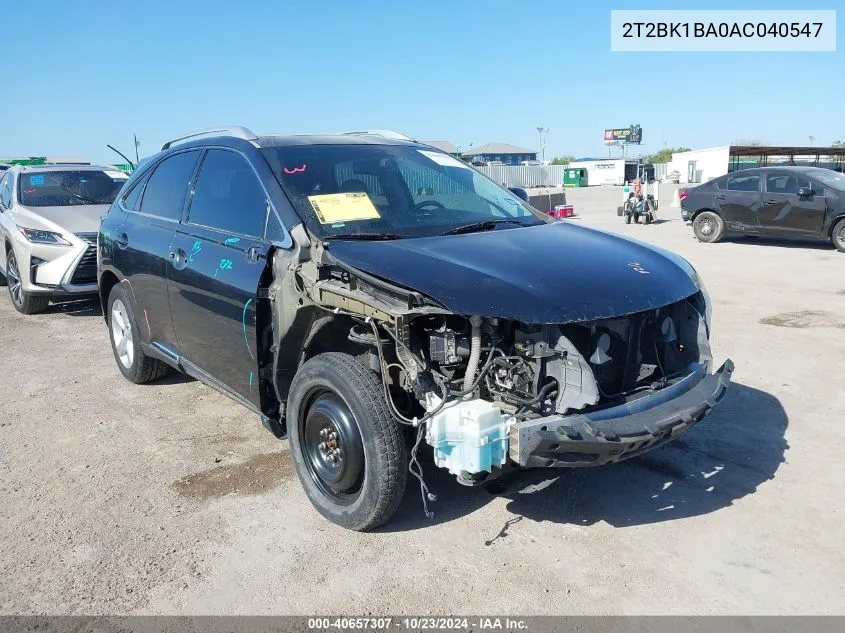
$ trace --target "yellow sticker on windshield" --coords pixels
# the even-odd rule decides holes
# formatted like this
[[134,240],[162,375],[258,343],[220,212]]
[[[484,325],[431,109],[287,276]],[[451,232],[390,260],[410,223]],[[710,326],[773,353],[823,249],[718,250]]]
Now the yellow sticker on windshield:
[[330,224],[375,219],[379,219],[381,216],[367,194],[362,192],[343,193],[308,196],[308,199],[316,214],[320,224]]

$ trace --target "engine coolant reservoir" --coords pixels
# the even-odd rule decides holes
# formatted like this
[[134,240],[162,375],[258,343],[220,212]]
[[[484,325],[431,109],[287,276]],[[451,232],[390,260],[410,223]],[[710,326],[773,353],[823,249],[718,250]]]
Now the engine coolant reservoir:
[[[455,401],[448,404],[427,422],[426,440],[434,449],[434,459],[437,466],[445,468],[454,475],[459,475],[462,471],[473,474],[485,471],[490,472],[492,467],[504,465],[508,452],[508,440],[509,426],[514,420],[491,403],[480,399]],[[429,395],[429,410],[439,404],[439,398]]]

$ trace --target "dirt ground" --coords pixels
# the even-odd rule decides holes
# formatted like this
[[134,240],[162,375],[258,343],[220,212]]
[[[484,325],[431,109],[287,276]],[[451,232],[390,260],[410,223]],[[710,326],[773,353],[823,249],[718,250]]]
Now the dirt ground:
[[37,317],[24,317],[14,312],[3,288],[0,313],[0,613],[85,614],[169,613],[356,614],[372,613],[657,614],[845,614],[845,471],[841,459],[845,436],[845,257],[827,245],[735,239],[715,245],[699,244],[670,204],[671,188],[662,191],[662,223],[626,226],[614,213],[622,190],[603,187],[568,192],[580,217],[569,220],[629,235],[676,251],[696,265],[714,301],[713,349],[717,364],[729,356],[736,364],[734,383],[724,403],[698,427],[674,443],[629,462],[598,469],[523,472],[504,480],[497,491],[462,488],[446,473],[425,462],[431,490],[438,496],[432,521],[423,517],[418,487],[411,482],[396,519],[374,534],[351,533],[326,522],[311,508],[293,472],[287,446],[264,431],[255,416],[201,383],[174,376],[144,387],[127,383],[116,369],[100,309],[90,300],[60,305]]

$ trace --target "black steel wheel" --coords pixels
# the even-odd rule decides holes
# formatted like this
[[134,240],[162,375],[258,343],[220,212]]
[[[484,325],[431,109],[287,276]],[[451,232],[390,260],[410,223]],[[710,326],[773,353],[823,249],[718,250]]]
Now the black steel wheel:
[[332,352],[315,356],[301,366],[292,382],[288,397],[286,414],[291,452],[299,479],[311,503],[327,519],[346,528],[361,531],[375,528],[390,519],[401,501],[406,484],[408,461],[407,448],[399,425],[389,414],[380,377],[354,357],[343,353]]
[[309,404],[302,420],[302,432],[300,436],[300,450],[305,457],[305,463],[313,480],[323,493],[333,498],[337,504],[347,505],[355,500],[360,493],[364,472],[364,448],[360,431],[348,406],[333,392],[316,388],[309,398]]

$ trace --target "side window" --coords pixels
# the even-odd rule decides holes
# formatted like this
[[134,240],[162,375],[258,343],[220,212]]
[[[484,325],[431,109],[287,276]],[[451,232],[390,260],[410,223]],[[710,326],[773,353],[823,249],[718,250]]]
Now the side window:
[[286,231],[282,228],[281,222],[275,214],[271,212],[268,219],[266,234],[266,240],[283,244],[287,239]]
[[202,164],[195,188],[189,212],[189,223],[219,229],[223,231],[256,237],[263,237],[267,208],[267,197],[256,175],[244,157],[231,151],[213,149],[208,151]]
[[0,203],[2,207],[7,209],[11,207],[12,199],[12,193],[13,173],[7,173],[0,181]]
[[766,189],[768,193],[783,194],[797,194],[798,187],[797,180],[793,175],[775,173],[773,174],[768,174],[766,178]]
[[730,177],[727,182],[727,189],[731,191],[756,192],[760,191],[760,178],[759,174],[743,174],[739,173]]
[[147,174],[138,179],[138,180],[132,187],[128,193],[123,198],[123,205],[127,210],[134,211],[140,211],[140,199],[143,192],[145,183],[149,180],[149,174]]
[[178,221],[180,219],[183,206],[188,190],[189,184],[194,171],[199,151],[192,151],[173,155],[162,161],[149,178],[141,202],[140,211],[149,214]]

